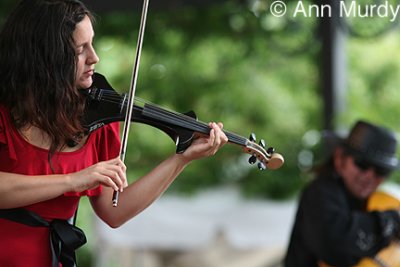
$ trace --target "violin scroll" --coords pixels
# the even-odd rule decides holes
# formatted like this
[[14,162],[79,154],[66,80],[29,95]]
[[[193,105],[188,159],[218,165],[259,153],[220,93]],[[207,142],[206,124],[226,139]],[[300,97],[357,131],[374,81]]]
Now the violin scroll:
[[256,141],[256,137],[254,133],[252,133],[249,138],[246,142],[244,148],[244,152],[251,155],[249,159],[249,164],[255,164],[258,159],[259,163],[257,165],[260,170],[270,169],[273,170],[280,168],[284,164],[284,160],[283,156],[278,153],[276,153],[274,148],[270,147],[265,151],[265,142],[262,138],[257,145]]

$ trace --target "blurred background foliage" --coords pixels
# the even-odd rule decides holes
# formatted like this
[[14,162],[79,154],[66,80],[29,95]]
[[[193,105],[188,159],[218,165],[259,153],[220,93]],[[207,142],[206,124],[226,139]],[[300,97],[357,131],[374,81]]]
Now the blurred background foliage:
[[[226,130],[247,137],[254,131],[258,140],[263,139],[285,157],[285,165],[279,170],[262,172],[247,163],[248,155],[241,154],[241,147],[227,146],[214,157],[192,163],[180,178],[175,181],[168,192],[192,193],[207,187],[225,184],[237,184],[245,195],[255,197],[285,198],[293,194],[304,182],[298,172],[297,155],[301,147],[301,135],[311,128],[317,128],[321,120],[321,102],[318,91],[319,76],[316,62],[319,46],[314,34],[315,24],[305,21],[311,26],[302,31],[285,21],[273,21],[274,17],[266,17],[267,11],[261,8],[256,14],[249,7],[230,1],[205,8],[186,8],[167,12],[159,10],[149,12],[140,66],[136,96],[166,108],[179,112],[195,111],[201,121],[222,121]],[[113,86],[120,92],[126,92],[129,87],[140,17],[139,13],[104,14],[96,25],[96,47],[101,60],[96,70],[106,75]],[[131,131],[129,150],[126,159],[131,177],[137,177],[149,171],[152,167],[174,151],[174,145],[168,137],[156,129],[143,125],[133,124]]]
[[[186,6],[175,10],[149,10],[138,80],[136,96],[161,106],[178,112],[195,111],[201,121],[223,121],[227,130],[246,137],[253,132],[285,157],[285,165],[278,170],[262,172],[247,163],[248,155],[240,153],[240,147],[227,146],[214,157],[193,163],[171,187],[168,192],[193,193],[208,187],[229,184],[237,185],[247,197],[283,199],[295,195],[309,179],[305,172],[322,153],[320,131],[322,127],[321,62],[321,47],[318,19],[314,17],[274,17],[269,12],[268,1],[253,1],[246,4],[234,1],[224,1],[202,8]],[[347,88],[345,98],[345,110],[337,116],[336,123],[339,129],[347,129],[356,119],[364,118],[398,130],[399,101],[397,85],[399,78],[399,36],[394,27],[377,19],[374,29],[353,18],[342,24],[343,30],[349,34],[346,47],[347,61]],[[105,74],[119,92],[126,92],[129,87],[140,18],[140,12],[102,14],[96,26],[96,45],[101,61],[98,65],[98,71]],[[156,129],[143,125],[133,124],[127,161],[131,178],[144,174],[174,150],[174,145],[168,137]],[[297,1],[288,1],[288,10],[294,10]]]
[[[225,185],[236,185],[246,197],[284,199],[294,196],[310,178],[305,171],[322,155],[321,136],[323,113],[321,90],[321,41],[319,37],[319,20],[315,17],[273,17],[269,12],[269,1],[240,1],[228,0],[201,7],[186,5],[179,8],[149,10],[138,79],[136,97],[177,112],[195,111],[200,121],[222,121],[226,130],[247,137],[254,131],[258,140],[263,139],[285,157],[285,164],[278,170],[260,172],[257,167],[248,165],[249,155],[241,153],[241,148],[233,145],[227,145],[213,157],[192,163],[173,184],[168,192],[190,194],[209,187]],[[346,32],[347,87],[343,105],[345,109],[335,119],[338,130],[346,130],[358,119],[363,118],[389,127],[399,133],[400,101],[400,37],[397,26],[397,21],[389,23],[384,18],[364,19],[351,18],[341,24],[342,30]],[[123,93],[129,90],[140,19],[140,9],[97,14],[95,47],[101,59],[96,70],[103,74],[118,92]],[[156,129],[146,125],[132,123],[126,159],[130,181],[146,173],[161,161],[175,151],[175,146],[168,136]],[[1,0],[0,5],[0,24],[17,1],[11,0]],[[85,212],[89,203],[84,199],[79,217],[81,224],[90,221],[90,213]],[[82,266],[89,266],[91,258],[83,248]],[[286,1],[289,10],[293,10],[298,1]],[[91,228],[83,226],[86,232],[91,236]],[[395,174],[391,179],[399,181],[399,177]]]
[[[269,11],[269,1],[242,1],[226,0],[199,7],[188,5],[172,9],[149,9],[138,78],[136,97],[174,111],[183,113],[193,109],[201,121],[223,121],[225,130],[247,137],[253,132],[257,137],[257,142],[263,139],[285,157],[285,164],[278,170],[260,172],[256,166],[250,166],[247,162],[249,155],[241,153],[241,147],[227,145],[213,157],[192,163],[167,192],[190,194],[208,187],[231,184],[238,186],[247,197],[282,199],[294,196],[309,178],[304,172],[321,155],[321,136],[323,113],[321,91],[321,47],[318,18],[297,16],[273,17]],[[338,115],[335,122],[341,129],[347,129],[356,119],[365,118],[398,130],[399,104],[400,100],[398,86],[400,76],[399,35],[396,22],[388,23],[381,18],[363,23],[363,19],[351,18],[341,24],[343,31],[349,33],[346,46],[347,64],[347,86],[344,112]],[[121,93],[129,91],[140,19],[141,10],[128,10],[124,11],[97,13],[96,34],[94,44],[100,59],[96,70],[105,75],[114,88]],[[175,150],[174,144],[168,136],[156,129],[146,125],[132,123],[126,159],[130,180],[135,179],[146,173]],[[0,23],[16,1],[4,0],[0,3]],[[290,15],[298,1],[286,1]]]

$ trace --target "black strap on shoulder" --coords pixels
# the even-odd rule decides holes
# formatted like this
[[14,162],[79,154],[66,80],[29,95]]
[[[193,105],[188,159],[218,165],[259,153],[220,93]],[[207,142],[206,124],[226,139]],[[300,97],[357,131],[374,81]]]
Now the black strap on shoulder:
[[87,241],[84,232],[76,226],[72,225],[65,220],[54,220],[49,223],[37,214],[33,212],[24,209],[17,208],[13,209],[0,209],[0,218],[9,220],[26,225],[34,227],[49,227],[50,231],[50,240],[52,256],[52,267],[58,267],[61,262],[63,267],[76,267],[76,261],[75,250],[84,245]]

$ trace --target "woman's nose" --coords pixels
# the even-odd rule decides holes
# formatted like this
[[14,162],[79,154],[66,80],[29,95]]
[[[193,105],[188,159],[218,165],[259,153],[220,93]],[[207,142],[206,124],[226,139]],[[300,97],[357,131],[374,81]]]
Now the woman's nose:
[[89,65],[98,63],[100,59],[99,58],[97,55],[97,54],[94,48],[92,47],[90,54],[87,60],[87,62]]

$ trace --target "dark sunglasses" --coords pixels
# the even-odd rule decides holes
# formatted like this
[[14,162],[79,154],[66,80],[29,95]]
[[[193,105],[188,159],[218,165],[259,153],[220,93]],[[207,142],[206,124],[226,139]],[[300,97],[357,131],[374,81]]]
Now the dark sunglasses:
[[391,170],[371,163],[365,160],[357,158],[354,158],[354,162],[357,167],[361,170],[365,171],[371,168],[373,169],[376,175],[381,176],[388,176],[391,172]]

